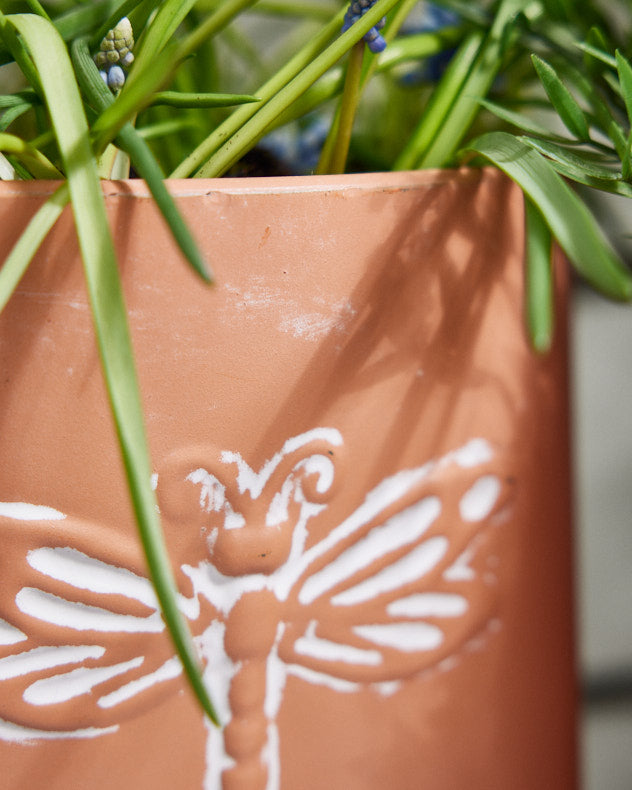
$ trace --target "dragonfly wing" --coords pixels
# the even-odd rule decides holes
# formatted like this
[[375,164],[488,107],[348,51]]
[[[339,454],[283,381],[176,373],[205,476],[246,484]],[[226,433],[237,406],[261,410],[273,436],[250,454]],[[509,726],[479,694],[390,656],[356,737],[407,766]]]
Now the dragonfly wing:
[[[0,738],[58,737],[60,732],[76,737],[89,737],[156,703],[164,694],[173,693],[181,684],[181,668],[168,639],[151,583],[145,576],[139,550],[134,540],[112,539],[112,534],[86,522],[47,509],[30,506],[9,508],[6,502],[0,509],[0,534],[4,549],[0,562],[3,582],[0,597]],[[196,615],[196,601],[182,599],[182,606],[191,617]]]
[[354,682],[384,682],[416,673],[473,648],[499,625],[497,607],[494,542],[498,525],[510,517],[514,481],[500,470],[505,468],[488,446],[488,452],[472,456],[453,453],[428,466],[401,498],[400,509],[381,519],[379,514],[322,554],[299,581],[290,620],[278,649],[283,661]]

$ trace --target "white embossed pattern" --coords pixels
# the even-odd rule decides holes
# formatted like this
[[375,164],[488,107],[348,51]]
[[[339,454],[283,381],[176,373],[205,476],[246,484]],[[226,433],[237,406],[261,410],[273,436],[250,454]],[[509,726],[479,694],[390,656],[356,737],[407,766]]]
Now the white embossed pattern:
[[[202,532],[207,558],[193,564],[181,558],[181,572],[188,578],[193,593],[179,598],[180,608],[191,623],[206,666],[205,678],[226,731],[209,726],[203,790],[222,790],[224,777],[249,762],[260,765],[259,779],[242,790],[280,790],[281,781],[277,719],[289,676],[345,694],[368,688],[381,695],[397,694],[409,678],[457,666],[468,645],[481,644],[500,626],[491,561],[484,574],[476,563],[486,531],[509,514],[508,482],[492,469],[496,456],[490,444],[479,437],[440,458],[384,477],[341,522],[329,525],[327,520],[336,473],[336,453],[343,445],[343,436],[333,428],[318,428],[287,440],[278,452],[256,472],[237,452],[225,451],[205,463],[157,474],[154,479],[160,500],[161,488],[186,492],[205,525]],[[157,634],[164,643],[164,627],[150,581],[140,575],[72,545],[37,545],[25,555],[30,579],[16,590],[13,611],[3,611],[0,624],[0,697],[19,689],[21,700],[12,700],[15,721],[5,714],[0,721],[0,739],[25,743],[40,739],[89,738],[106,735],[125,724],[116,714],[137,699],[145,709],[182,684],[180,663],[174,656],[151,657]],[[54,731],[42,725],[37,713],[80,698],[99,711],[101,725],[72,727]],[[54,521],[58,531],[75,520],[52,508],[23,503],[0,503],[0,528],[14,522],[38,524]],[[259,678],[263,688],[261,711],[229,704],[231,685],[242,672]],[[223,733],[253,715],[261,717],[263,737],[248,753],[228,747]],[[42,644],[29,630],[30,622],[54,626],[55,644]],[[242,538],[254,551],[252,560],[232,552]],[[179,498],[165,504],[167,522],[177,516]],[[311,539],[311,528],[324,522],[328,526]],[[254,524],[250,509],[257,504],[258,522]],[[442,491],[450,491],[451,506]]]

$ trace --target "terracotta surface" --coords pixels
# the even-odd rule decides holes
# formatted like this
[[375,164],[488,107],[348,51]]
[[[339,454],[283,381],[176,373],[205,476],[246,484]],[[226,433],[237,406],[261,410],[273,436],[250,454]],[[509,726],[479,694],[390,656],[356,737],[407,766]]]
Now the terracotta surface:
[[[185,790],[508,790],[575,788],[575,735],[565,329],[562,321],[553,353],[542,360],[529,351],[522,324],[522,197],[499,173],[466,171],[327,178],[174,182],[172,186],[214,268],[218,285],[209,290],[184,268],[141,183],[108,184],[107,203],[116,235],[150,436],[157,495],[187,616],[207,664],[206,676],[226,726],[222,733],[206,726],[178,670],[146,580],[102,385],[70,217],[65,213],[0,320],[0,646],[0,784],[4,789]],[[0,237],[4,246],[14,240],[51,185],[0,183]]]

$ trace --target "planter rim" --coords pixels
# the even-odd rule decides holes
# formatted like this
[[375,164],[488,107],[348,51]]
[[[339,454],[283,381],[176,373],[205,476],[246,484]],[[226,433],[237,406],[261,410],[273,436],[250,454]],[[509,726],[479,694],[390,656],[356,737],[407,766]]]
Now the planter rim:
[[[230,194],[270,194],[322,192],[344,189],[364,191],[371,190],[405,189],[449,183],[469,183],[478,181],[484,176],[503,178],[503,174],[494,167],[488,166],[480,168],[463,167],[456,169],[432,169],[409,171],[392,171],[335,175],[315,175],[198,179],[194,178],[166,180],[173,196],[184,197],[204,196],[215,192]],[[59,181],[32,180],[28,181],[0,181],[0,198],[26,194],[31,197],[51,195],[59,185]],[[127,179],[115,181],[102,180],[104,195],[127,195],[131,197],[150,198],[150,193],[143,179]]]

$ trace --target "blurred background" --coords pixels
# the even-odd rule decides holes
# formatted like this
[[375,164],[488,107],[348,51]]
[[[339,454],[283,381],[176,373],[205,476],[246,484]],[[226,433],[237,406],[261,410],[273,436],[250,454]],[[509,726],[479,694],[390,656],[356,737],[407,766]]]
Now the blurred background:
[[[572,385],[574,417],[575,489],[577,532],[577,570],[579,658],[583,682],[582,747],[583,790],[632,790],[632,306],[613,304],[577,285],[572,305],[573,339]],[[626,200],[610,199],[602,205],[602,215],[609,225],[613,240],[628,262],[632,263],[632,204]]]

